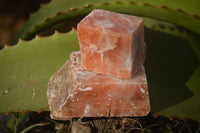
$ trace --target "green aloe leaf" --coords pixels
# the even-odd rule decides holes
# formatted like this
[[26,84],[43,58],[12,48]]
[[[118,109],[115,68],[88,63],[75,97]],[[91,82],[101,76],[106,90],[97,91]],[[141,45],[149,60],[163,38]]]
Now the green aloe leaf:
[[179,27],[173,24],[166,22],[145,17],[143,17],[145,24],[146,27],[159,31],[164,32],[168,34],[170,34],[186,40],[190,43],[193,49],[199,60],[200,62],[200,37],[188,31],[188,30],[181,27]]
[[[0,86],[0,112],[21,111],[31,110],[33,111],[48,110],[48,107],[46,95],[48,80],[52,74],[56,72],[64,63],[68,58],[70,52],[78,50],[78,43],[76,31],[72,31],[64,34],[57,33],[53,36],[41,38],[39,37],[31,41],[20,41],[18,46],[12,47],[5,47],[0,53],[0,62],[1,60],[0,69],[1,77]],[[184,118],[190,118],[196,120],[200,120],[199,107],[199,100],[198,102],[199,94],[191,90],[194,80],[191,78],[191,86],[186,88],[185,84],[199,63],[197,58],[190,44],[186,41],[169,34],[147,28],[145,28],[145,40],[147,44],[147,58],[145,64],[146,71],[148,79],[152,112],[168,116],[174,116]]]
[[[192,91],[194,89],[192,86],[188,87],[185,84],[189,79],[192,74],[199,64],[198,59],[195,54],[190,44],[186,41],[181,39],[179,40],[175,37],[169,34],[163,34],[158,31],[157,32],[158,39],[156,36],[151,34],[157,33],[150,30],[146,31],[146,35],[147,51],[147,58],[145,63],[149,86],[150,98],[152,110],[154,113],[171,117],[172,116],[182,118],[190,118],[195,120],[199,120],[200,116],[199,109],[200,109],[199,102],[200,95],[196,92]],[[196,77],[200,76],[200,75],[196,75]],[[192,81],[195,79],[191,79]],[[193,83],[190,84],[194,85]]]
[[52,37],[43,38],[37,37],[31,41],[20,41],[17,46],[10,47],[6,47],[0,51],[0,84],[0,112],[28,111],[30,110],[41,111],[50,109],[48,108],[46,93],[48,80],[52,74],[56,72],[65,62],[68,58],[71,51],[75,51],[79,49],[75,31],[71,31],[70,33],[66,34],[55,33]]
[[[199,120],[200,112],[199,113],[200,105],[200,82],[199,84],[200,78],[200,67],[197,67],[198,63],[195,65],[196,67],[191,68],[192,62],[185,66],[184,62],[186,63],[190,56],[189,51],[179,55],[187,45],[185,45],[179,41],[177,44],[173,43],[174,47],[171,47],[171,51],[169,48],[170,55],[162,56],[162,53],[158,54],[164,59],[168,56],[170,60],[166,62],[173,62],[166,65],[166,67],[161,67],[167,69],[161,71],[163,72],[158,71],[162,76],[162,72],[165,75],[170,75],[169,72],[171,72],[171,76],[172,77],[168,76],[169,80],[161,80],[161,82],[165,82],[161,88],[167,88],[169,89],[159,90],[155,89],[156,92],[154,94],[154,87],[157,85],[151,85],[151,78],[150,83],[151,88],[153,88],[151,97],[152,104],[157,104],[160,109],[156,114],[159,114],[167,116],[172,116],[181,118],[185,118],[186,116],[190,116],[189,118],[196,119],[194,120]],[[146,26],[157,31],[165,32],[166,33],[186,40],[190,43],[191,47],[188,47],[188,50],[192,48],[197,57],[197,59],[200,60],[200,40],[199,36],[190,33],[186,30],[169,23],[148,18],[144,18]],[[175,50],[180,51],[174,54],[174,57],[169,57],[176,47],[181,47]],[[148,60],[147,61],[147,71],[152,70],[152,67],[148,67],[152,60]],[[156,71],[152,71],[152,73],[146,73],[151,77],[156,77]],[[174,104],[174,100],[180,99],[189,96],[189,97],[181,101]],[[167,104],[170,104],[170,100],[173,106],[167,106],[165,100],[168,101]],[[153,53],[149,53],[149,57],[155,54]],[[174,62],[172,61],[178,57],[180,58]],[[172,70],[168,70],[173,63]],[[167,64],[164,60],[163,64]],[[181,61],[183,65],[177,65],[181,63]],[[186,86],[183,85],[187,81]],[[159,38],[155,43],[158,43]],[[163,63],[158,63],[162,66]],[[161,97],[158,97],[159,92]],[[165,106],[165,108],[162,109],[162,106]],[[155,57],[154,60],[159,58]],[[187,89],[188,93],[185,93]],[[167,45],[171,43],[166,43]],[[163,102],[162,99],[165,99]],[[148,37],[148,33],[146,36]],[[196,70],[193,68],[197,68]],[[175,82],[177,83],[170,83]],[[162,44],[162,42],[159,43]],[[165,40],[167,39],[162,39]],[[162,51],[163,52],[166,50]]]
[[[191,89],[195,96],[199,96],[200,99],[200,81],[199,83],[200,79],[200,64],[193,74],[190,79],[186,84],[190,89],[191,87]],[[200,106],[199,107],[200,109]]]
[[192,75],[190,79],[186,84],[191,90],[193,92],[193,96],[176,105],[163,110],[157,113],[160,114],[170,116],[180,117],[181,118],[185,118],[187,116],[191,116],[188,118],[191,118],[199,121],[200,111],[200,93],[200,66],[198,66],[198,67],[195,71],[193,75]]
[[76,18],[80,18],[88,14],[91,10],[96,8],[109,10],[124,13],[137,15],[141,16],[145,16],[173,23],[186,28],[200,35],[200,24],[199,26],[200,20],[200,12],[197,8],[200,6],[200,2],[197,0],[192,0],[192,2],[187,0],[170,0],[166,1],[156,0],[117,0],[119,1],[113,0],[108,1],[104,0],[78,0],[74,1],[68,0],[53,0],[36,13],[31,15],[29,20],[25,23],[22,29],[19,33],[17,38],[21,38],[25,40],[29,40],[34,38],[35,34],[38,34],[42,32],[47,29],[54,29],[56,24],[63,22],[67,23],[67,25],[71,24],[72,20]]

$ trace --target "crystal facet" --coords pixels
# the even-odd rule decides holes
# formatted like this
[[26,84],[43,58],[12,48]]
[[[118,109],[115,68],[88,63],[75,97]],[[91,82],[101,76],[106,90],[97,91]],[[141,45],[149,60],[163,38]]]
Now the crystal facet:
[[80,22],[77,27],[79,43],[81,51],[81,64],[83,68],[96,72],[110,75],[115,76],[121,78],[132,78],[137,72],[140,68],[144,61],[145,57],[144,29],[143,28],[143,19],[139,17],[112,12],[103,10],[94,10]]

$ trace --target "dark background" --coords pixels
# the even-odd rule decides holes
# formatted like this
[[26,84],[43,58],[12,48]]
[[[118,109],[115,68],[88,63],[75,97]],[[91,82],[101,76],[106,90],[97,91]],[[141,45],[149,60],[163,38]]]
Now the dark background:
[[0,0],[0,46],[5,45],[3,44],[8,44],[12,43],[13,39],[15,36],[17,32],[22,26],[25,20],[27,20],[30,14],[37,11],[41,7],[45,4],[49,2],[51,0]]

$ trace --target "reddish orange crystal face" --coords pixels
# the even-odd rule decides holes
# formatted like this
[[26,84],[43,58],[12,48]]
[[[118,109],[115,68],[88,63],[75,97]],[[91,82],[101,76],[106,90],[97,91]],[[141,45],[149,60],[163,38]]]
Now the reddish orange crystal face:
[[116,13],[108,11],[98,10],[93,10],[90,14],[83,19],[78,25],[77,29],[78,33],[79,43],[81,51],[81,66],[85,69],[104,74],[112,75],[121,78],[132,78],[136,73],[144,62],[145,55],[145,50],[143,24],[143,19],[139,17]]
[[50,107],[51,115],[52,119],[70,119],[74,117],[82,117],[80,116],[89,117],[128,116],[143,116],[149,114],[150,108],[148,90],[147,82],[143,65],[138,71],[134,78],[128,79],[122,79],[108,75],[100,74],[90,71],[84,70],[80,65],[81,60],[80,56],[80,52],[73,52],[70,57],[70,59],[57,73],[53,75],[49,82],[48,92],[47,94]]

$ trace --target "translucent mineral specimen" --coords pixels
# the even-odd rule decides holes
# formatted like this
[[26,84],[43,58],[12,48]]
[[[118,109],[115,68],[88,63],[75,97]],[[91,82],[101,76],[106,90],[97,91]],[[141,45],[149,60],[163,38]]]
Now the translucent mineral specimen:
[[140,68],[144,61],[145,57],[145,46],[144,39],[143,20],[142,18],[113,12],[102,10],[94,10],[80,22],[77,27],[79,43],[81,51],[81,63],[82,67],[88,70],[92,70],[92,71],[104,74],[112,75],[121,78],[132,78],[137,72]]
[[83,69],[81,66],[81,59],[80,52],[73,52],[70,56],[70,60],[66,62],[66,63],[58,72],[53,75],[49,81],[48,91],[47,94],[50,107],[51,114],[51,118],[56,119],[66,120],[75,117],[92,117],[125,116],[143,116],[149,114],[150,108],[148,90],[147,82],[144,69],[142,65],[133,78],[129,79],[123,79],[108,75],[97,73]]

